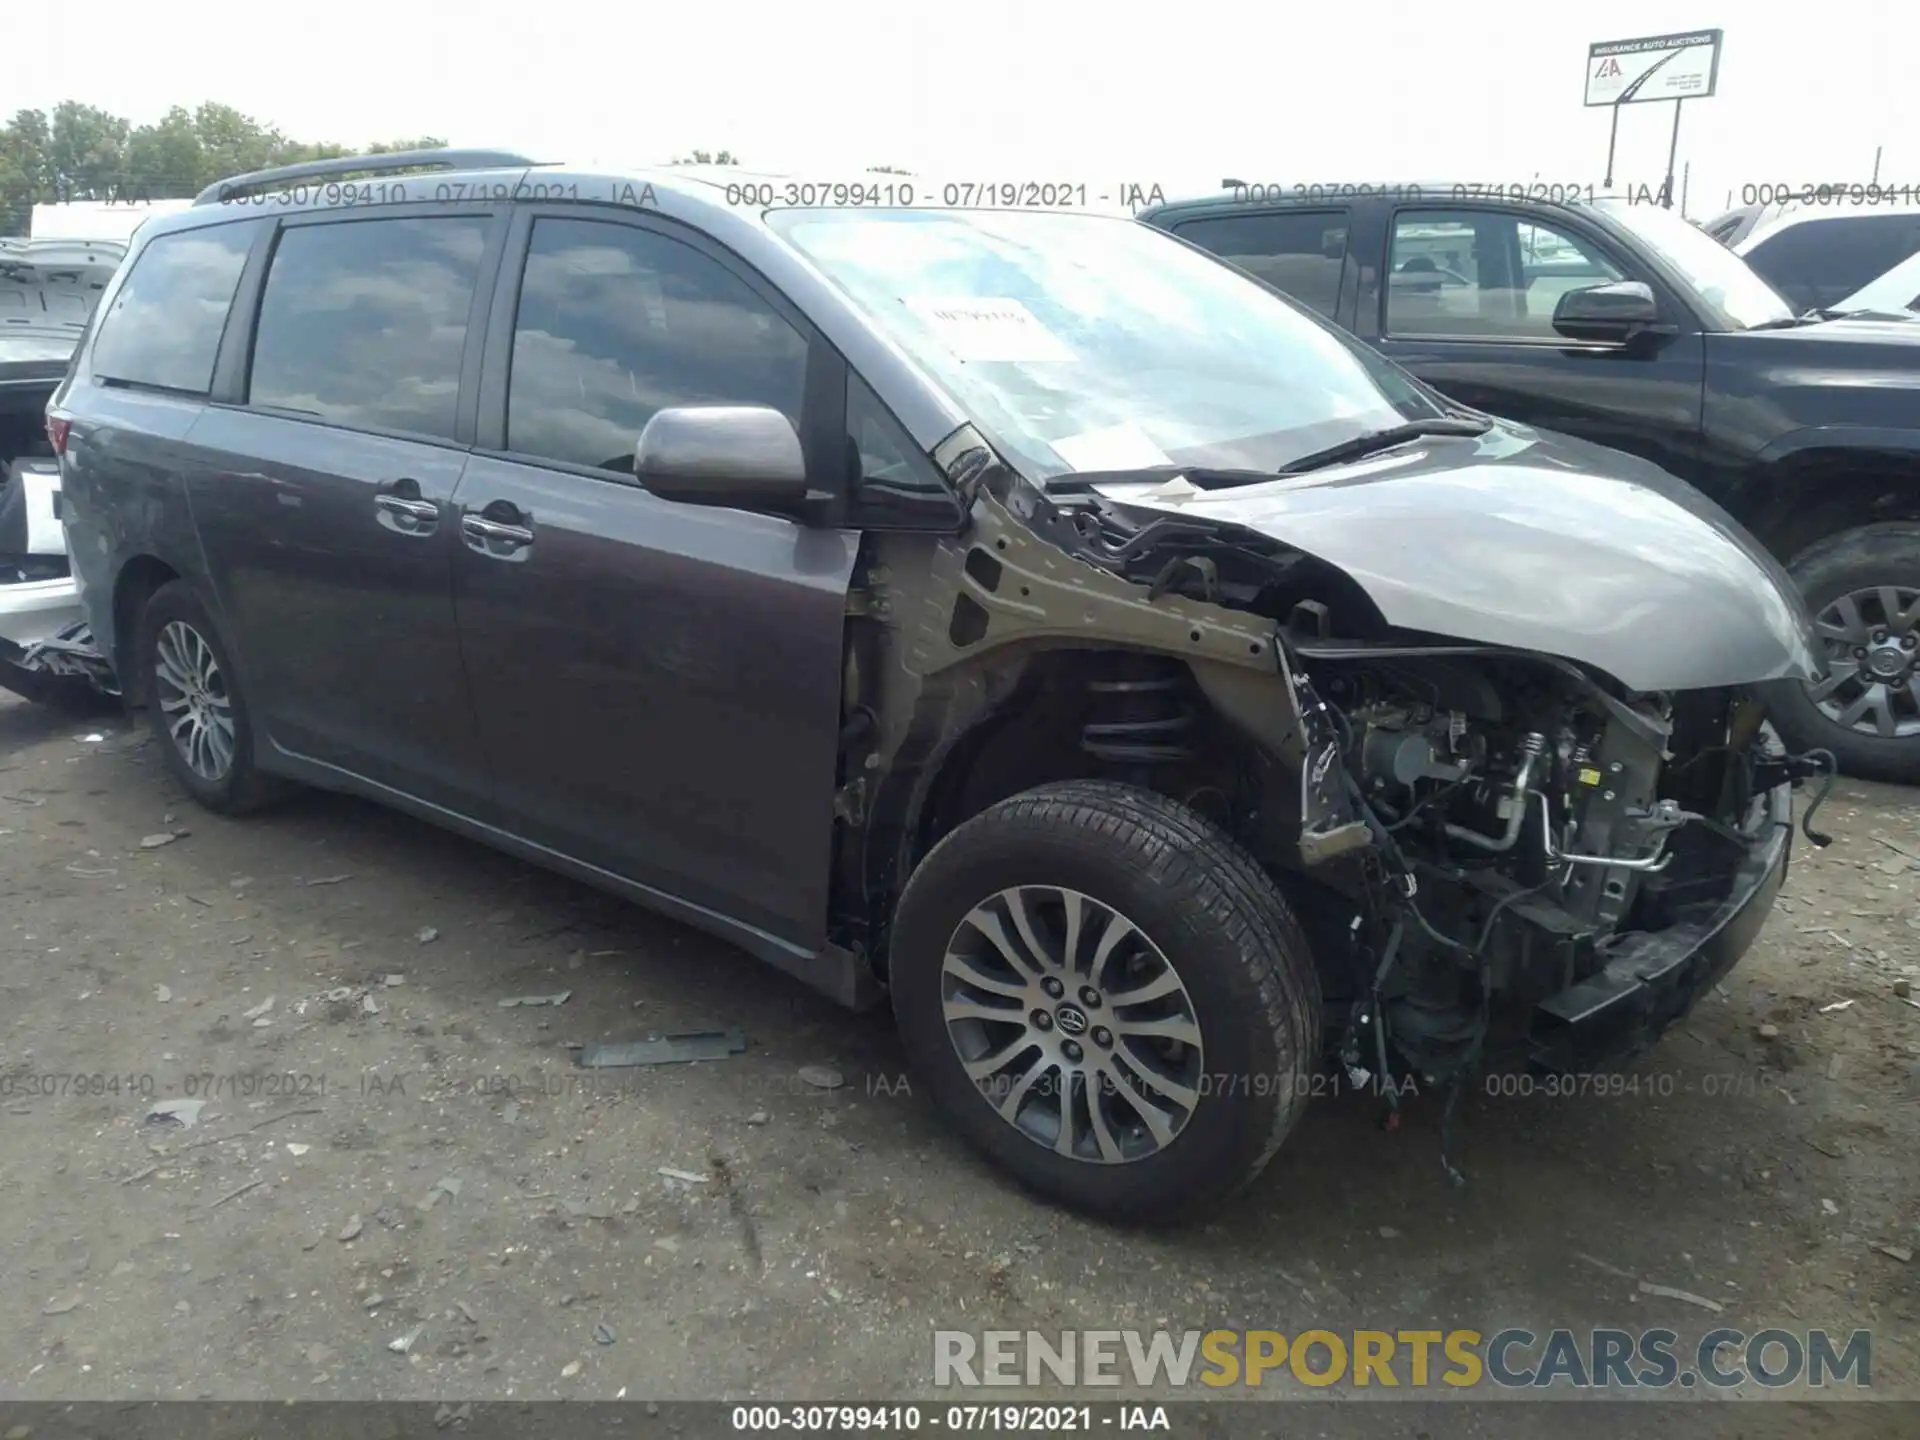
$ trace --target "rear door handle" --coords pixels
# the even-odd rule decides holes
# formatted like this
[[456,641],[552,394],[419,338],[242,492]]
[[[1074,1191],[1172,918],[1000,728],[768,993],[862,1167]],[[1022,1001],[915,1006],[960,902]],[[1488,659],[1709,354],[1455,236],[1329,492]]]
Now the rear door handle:
[[480,515],[469,514],[462,517],[462,531],[469,549],[491,558],[515,560],[526,558],[524,552],[534,541],[534,533],[531,527],[487,519]]

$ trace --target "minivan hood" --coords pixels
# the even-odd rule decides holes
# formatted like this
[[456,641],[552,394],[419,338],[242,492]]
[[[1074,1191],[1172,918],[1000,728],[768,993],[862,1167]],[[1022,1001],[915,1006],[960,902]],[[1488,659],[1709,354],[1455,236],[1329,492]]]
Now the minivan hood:
[[1705,497],[1647,461],[1572,439],[1501,422],[1483,437],[1427,439],[1353,464],[1226,489],[1202,491],[1185,481],[1095,483],[1098,494],[1123,506],[1242,527],[1306,552],[1353,577],[1394,627],[1548,653],[1596,667],[1636,691],[1680,690],[1813,678],[1817,673],[1813,624],[1789,576],[1735,521]]

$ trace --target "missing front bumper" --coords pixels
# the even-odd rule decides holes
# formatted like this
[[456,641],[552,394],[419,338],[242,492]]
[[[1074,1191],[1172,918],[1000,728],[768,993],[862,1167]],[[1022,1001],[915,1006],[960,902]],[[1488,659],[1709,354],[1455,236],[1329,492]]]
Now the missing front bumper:
[[121,693],[112,668],[94,643],[90,627],[84,619],[68,622],[51,635],[24,646],[0,638],[0,686],[35,703],[47,704],[92,695],[116,697]]

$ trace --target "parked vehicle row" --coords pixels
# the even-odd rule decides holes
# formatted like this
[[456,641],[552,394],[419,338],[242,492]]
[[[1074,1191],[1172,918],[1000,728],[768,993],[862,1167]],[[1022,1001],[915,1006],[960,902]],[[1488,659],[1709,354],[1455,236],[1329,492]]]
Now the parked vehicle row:
[[[297,782],[364,794],[704,927],[854,1006],[889,998],[920,1079],[959,1131],[1036,1190],[1097,1213],[1160,1218],[1204,1206],[1258,1173],[1295,1124],[1324,1056],[1356,1085],[1407,1072],[1448,1087],[1508,1050],[1554,1069],[1581,1069],[1650,1042],[1736,961],[1762,924],[1788,865],[1793,783],[1832,771],[1830,754],[1788,755],[1763,725],[1764,692],[1817,675],[1816,635],[1792,580],[1726,513],[1652,463],[1471,407],[1231,266],[1132,219],[1033,211],[745,210],[724,200],[735,174],[571,172],[496,153],[433,152],[319,163],[232,181],[142,228],[48,414],[74,563],[92,629],[183,786],[213,810],[248,812]],[[1512,232],[1423,216],[1418,304],[1464,317],[1447,279],[1519,264]],[[1551,283],[1595,330],[1667,324],[1650,281],[1584,288],[1579,245]],[[354,207],[292,180],[438,164],[455,199]],[[1339,251],[1336,297],[1371,284]],[[1627,335],[1614,383],[1641,394]]]
[[[1876,316],[1824,319],[1786,301],[1739,256],[1667,209],[1636,203],[1569,204],[1498,196],[1466,203],[1404,201],[1383,190],[1336,204],[1280,200],[1253,205],[1229,193],[1154,208],[1142,218],[1282,289],[1462,404],[1642,456],[1716,500],[1787,565],[1818,618],[1823,670],[1817,681],[1779,697],[1772,719],[1795,746],[1832,749],[1850,774],[1920,782],[1920,355],[1920,325]],[[1825,226],[1812,210],[1794,231]],[[1874,271],[1833,295],[1840,302]]]

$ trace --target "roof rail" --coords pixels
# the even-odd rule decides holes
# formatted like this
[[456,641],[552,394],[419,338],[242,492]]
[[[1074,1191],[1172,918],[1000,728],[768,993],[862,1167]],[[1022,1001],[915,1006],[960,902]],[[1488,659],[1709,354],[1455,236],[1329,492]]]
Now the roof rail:
[[446,169],[483,169],[529,167],[539,163],[516,153],[506,151],[435,148],[323,159],[249,172],[214,183],[197,194],[193,202],[196,206],[214,203],[269,186],[335,175],[371,173],[423,168]]

